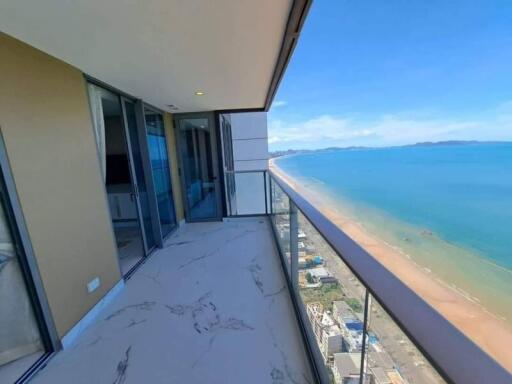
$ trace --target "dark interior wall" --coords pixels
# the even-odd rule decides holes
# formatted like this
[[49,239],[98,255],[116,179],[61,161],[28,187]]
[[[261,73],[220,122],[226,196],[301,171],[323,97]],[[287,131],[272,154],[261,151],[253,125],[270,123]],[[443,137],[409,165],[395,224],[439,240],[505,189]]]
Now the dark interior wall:
[[126,147],[125,143],[124,130],[120,116],[107,116],[104,118],[105,124],[106,150],[107,155],[126,155]]
[[105,124],[106,152],[106,185],[119,184],[127,184],[131,183],[127,152],[123,124],[120,116],[108,116],[104,118]]

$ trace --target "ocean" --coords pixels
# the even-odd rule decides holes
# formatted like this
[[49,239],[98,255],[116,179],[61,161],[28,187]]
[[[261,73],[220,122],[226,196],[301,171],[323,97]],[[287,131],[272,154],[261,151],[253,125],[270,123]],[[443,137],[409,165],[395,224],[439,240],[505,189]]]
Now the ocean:
[[307,188],[319,193],[331,202],[338,205],[341,211],[359,222],[366,230],[403,251],[422,267],[470,299],[481,304],[492,313],[512,324],[512,143],[475,143],[466,144],[415,146],[371,149],[330,150],[287,156],[275,159],[276,165]]

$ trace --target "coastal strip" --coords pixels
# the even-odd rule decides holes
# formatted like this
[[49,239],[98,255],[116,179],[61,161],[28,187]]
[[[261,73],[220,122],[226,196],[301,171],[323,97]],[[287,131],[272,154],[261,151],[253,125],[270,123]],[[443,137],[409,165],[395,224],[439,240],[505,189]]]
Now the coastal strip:
[[271,159],[269,168],[279,176],[292,188],[303,196],[329,219],[374,257],[380,263],[414,291],[456,327],[484,350],[506,369],[512,372],[512,327],[500,318],[489,312],[481,305],[467,297],[425,270],[426,266],[420,266],[396,248],[366,230],[355,220],[339,210],[336,205],[329,201],[324,196],[320,196],[312,190],[304,187],[283,171]]

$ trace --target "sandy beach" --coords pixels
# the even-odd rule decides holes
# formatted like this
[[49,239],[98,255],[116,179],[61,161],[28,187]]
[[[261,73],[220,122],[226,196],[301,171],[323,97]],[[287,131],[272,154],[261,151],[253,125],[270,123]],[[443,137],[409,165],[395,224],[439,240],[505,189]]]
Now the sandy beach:
[[282,171],[271,161],[271,170],[280,176],[294,189],[304,196],[327,217],[355,241],[375,257],[378,261],[417,293],[434,308],[509,371],[512,372],[512,327],[504,321],[490,313],[482,306],[466,297],[425,270],[425,266],[420,266],[401,252],[369,232],[355,220],[349,217],[330,201],[312,191],[300,185]]

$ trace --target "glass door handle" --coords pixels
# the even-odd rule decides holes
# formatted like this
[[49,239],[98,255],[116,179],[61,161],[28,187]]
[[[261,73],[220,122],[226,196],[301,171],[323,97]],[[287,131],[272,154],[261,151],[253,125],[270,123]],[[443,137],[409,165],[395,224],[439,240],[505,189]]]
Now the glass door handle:
[[133,184],[132,192],[130,194],[131,200],[134,201],[137,197],[138,199],[138,189],[136,184]]

